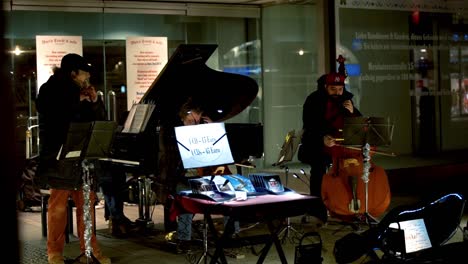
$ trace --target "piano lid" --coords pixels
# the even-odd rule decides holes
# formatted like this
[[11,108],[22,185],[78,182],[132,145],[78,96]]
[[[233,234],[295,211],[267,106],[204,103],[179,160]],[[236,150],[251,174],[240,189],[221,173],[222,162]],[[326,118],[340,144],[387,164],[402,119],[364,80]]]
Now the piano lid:
[[251,104],[256,97],[258,92],[258,85],[254,79],[243,75],[222,72],[209,68],[205,63],[217,48],[217,44],[182,44],[174,52],[163,69],[142,98],[140,103],[151,103],[156,105],[156,108],[160,115],[161,120],[169,121],[176,116],[181,106],[191,97],[194,102],[215,122],[220,122],[228,119],[238,114]]

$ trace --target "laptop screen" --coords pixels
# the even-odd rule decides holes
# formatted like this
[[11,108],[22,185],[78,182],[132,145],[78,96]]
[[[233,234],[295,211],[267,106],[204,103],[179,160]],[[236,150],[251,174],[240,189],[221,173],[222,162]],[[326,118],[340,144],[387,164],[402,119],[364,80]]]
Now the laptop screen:
[[210,123],[204,124],[175,127],[175,134],[180,155],[185,169],[222,165],[235,163],[234,162],[227,137],[224,123]]

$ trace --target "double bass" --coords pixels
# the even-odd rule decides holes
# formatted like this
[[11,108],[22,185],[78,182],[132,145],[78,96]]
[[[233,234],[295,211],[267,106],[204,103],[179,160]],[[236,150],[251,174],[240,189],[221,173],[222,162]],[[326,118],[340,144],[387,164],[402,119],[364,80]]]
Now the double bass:
[[[333,152],[333,161],[331,169],[324,175],[322,182],[322,198],[326,207],[330,212],[332,216],[346,220],[351,220],[362,215],[367,214],[374,217],[379,217],[387,210],[390,203],[391,197],[390,189],[386,172],[383,168],[370,161],[366,161],[362,151],[357,148],[349,148],[345,146],[335,146]],[[365,169],[365,162],[369,162],[367,175]],[[367,188],[366,187],[366,180],[364,176],[367,176]]]

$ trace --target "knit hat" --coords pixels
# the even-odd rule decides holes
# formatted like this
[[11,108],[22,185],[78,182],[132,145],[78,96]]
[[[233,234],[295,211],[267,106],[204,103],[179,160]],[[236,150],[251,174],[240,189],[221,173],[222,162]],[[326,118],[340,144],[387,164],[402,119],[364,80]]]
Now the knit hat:
[[330,72],[332,73],[327,74],[326,81],[326,85],[344,85],[344,83],[346,76],[342,74],[334,72]]
[[82,70],[87,72],[91,72],[92,68],[90,64],[81,56],[77,54],[73,53],[69,53],[64,56],[61,61],[61,69],[67,72],[70,72],[76,70]]

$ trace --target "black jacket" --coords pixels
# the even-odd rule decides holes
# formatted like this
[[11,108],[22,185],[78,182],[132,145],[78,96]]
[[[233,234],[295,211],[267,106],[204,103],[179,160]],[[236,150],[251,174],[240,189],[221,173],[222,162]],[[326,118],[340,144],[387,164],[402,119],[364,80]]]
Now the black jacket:
[[102,100],[95,103],[87,101],[80,102],[80,87],[68,76],[59,69],[55,74],[50,77],[48,81],[41,86],[36,102],[36,107],[39,113],[39,133],[40,143],[38,172],[43,186],[47,185],[52,188],[67,189],[73,189],[77,186],[70,186],[62,181],[55,181],[55,177],[61,177],[58,173],[58,167],[57,156],[60,150],[61,146],[65,143],[70,123],[75,122],[89,122],[105,119],[105,110]]
[[[298,157],[301,162],[309,164],[313,163],[315,161],[323,161],[324,157],[324,153],[323,136],[329,134],[333,135],[336,129],[330,126],[330,125],[325,118],[327,107],[328,94],[324,88],[319,88],[307,97],[303,106],[303,132],[301,140],[301,145],[298,153]],[[348,117],[361,116],[360,111],[355,107],[352,115],[348,110],[343,107],[342,113],[344,117]],[[353,94],[345,90],[344,90],[341,99],[343,101],[348,100],[352,100]]]

